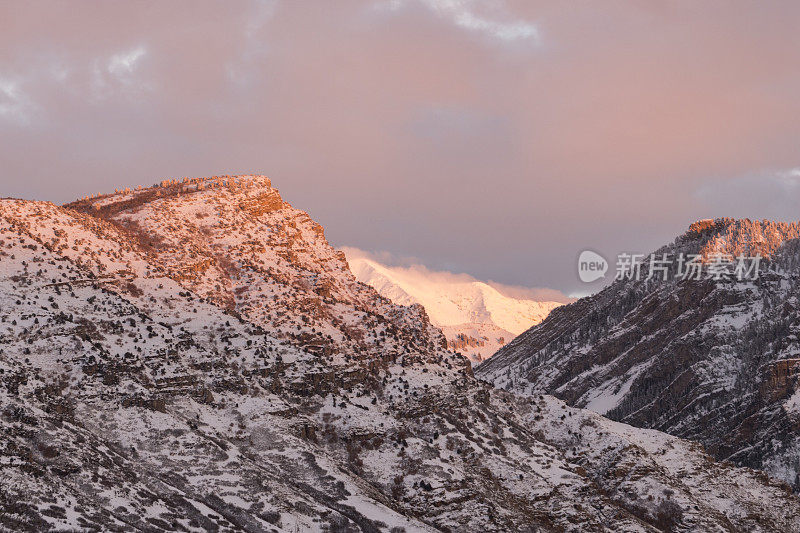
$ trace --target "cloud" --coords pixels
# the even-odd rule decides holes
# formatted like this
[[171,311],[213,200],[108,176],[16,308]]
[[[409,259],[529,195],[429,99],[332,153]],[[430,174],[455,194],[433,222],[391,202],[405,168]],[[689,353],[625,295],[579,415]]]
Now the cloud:
[[420,265],[422,260],[414,257],[400,257],[393,253],[386,251],[366,251],[355,247],[343,246],[339,249],[344,252],[348,260],[353,259],[368,259],[387,266],[410,268],[416,265]]
[[491,280],[485,282],[502,294],[509,297],[520,299],[527,299],[537,301],[552,301],[562,303],[569,303],[575,301],[575,298],[566,295],[562,292],[555,289],[536,287],[528,287],[517,285],[511,285],[499,283]]
[[372,8],[378,11],[396,12],[406,9],[412,9],[418,5],[424,6],[432,13],[441,19],[458,28],[481,35],[498,42],[528,41],[537,44],[540,38],[540,31],[535,24],[522,18],[516,17],[507,10],[504,2],[488,0],[481,1],[469,0],[389,0],[376,3]]
[[794,168],[777,172],[775,176],[783,185],[786,190],[794,192],[797,191],[800,186],[800,167]]
[[0,78],[0,117],[16,123],[26,124],[29,120],[29,115],[32,105],[26,96],[21,90],[19,81],[8,79]]
[[760,178],[763,169],[795,169],[798,165],[796,139],[800,138],[800,32],[800,3],[748,4],[732,9],[717,0],[664,5],[641,2],[434,1],[258,2],[252,0],[82,3],[35,0],[0,4],[0,16],[6,23],[0,36],[0,195],[66,202],[86,194],[157,181],[163,177],[251,172],[268,174],[287,199],[322,223],[331,242],[416,257],[433,271],[462,272],[506,285],[553,287],[569,294],[584,289],[574,270],[578,252],[589,248],[611,258],[620,250],[652,251],[684,231],[691,221],[717,215],[787,218],[794,193],[775,177]]
[[[457,26],[469,30],[479,32],[504,41],[527,40],[538,40],[539,32],[535,24],[522,20],[511,20],[503,22],[487,18],[476,13],[475,9],[482,5],[493,4],[461,0],[426,0],[425,4],[442,16],[449,19]],[[494,6],[497,11],[500,6],[494,2]],[[509,16],[505,14],[505,19]]]
[[146,51],[145,46],[138,46],[132,49],[113,55],[108,64],[108,71],[112,74],[122,79],[133,73],[139,60],[145,55]]
[[109,98],[116,90],[131,96],[152,89],[152,85],[136,75],[143,58],[148,54],[145,46],[140,45],[114,54],[107,61],[95,60],[93,67],[93,82],[92,86],[93,94],[98,98]]
[[[422,278],[431,283],[442,285],[471,283],[482,281],[468,274],[433,270],[420,263],[420,259],[408,257],[399,257],[387,251],[370,252],[351,247],[342,247],[341,250],[345,252],[348,261],[359,259],[365,259],[373,261],[385,266],[412,279]],[[504,284],[489,280],[481,282],[487,284],[505,296],[518,299],[525,299],[537,301],[553,301],[563,303],[568,303],[574,300],[555,289],[527,287]]]

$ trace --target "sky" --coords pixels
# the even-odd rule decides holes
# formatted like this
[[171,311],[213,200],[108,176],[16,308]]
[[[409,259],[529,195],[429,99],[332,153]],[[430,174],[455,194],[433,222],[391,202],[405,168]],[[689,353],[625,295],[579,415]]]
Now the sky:
[[721,216],[797,220],[800,189],[800,2],[680,1],[673,2],[441,0],[154,2],[34,2],[0,2],[0,195],[64,203],[84,195],[176,177],[244,173],[268,174],[285,199],[323,224],[331,243],[418,262],[434,270],[462,273],[512,286],[550,288],[572,295],[586,290],[576,272],[576,257],[587,248],[611,257],[619,251],[649,252],[672,240],[697,219]]

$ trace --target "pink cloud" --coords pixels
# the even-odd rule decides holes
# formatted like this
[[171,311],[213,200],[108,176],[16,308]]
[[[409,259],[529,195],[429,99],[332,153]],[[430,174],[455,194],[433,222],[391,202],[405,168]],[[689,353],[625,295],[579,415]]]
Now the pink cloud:
[[[0,122],[1,194],[64,201],[89,193],[156,181],[162,177],[244,172],[268,173],[287,198],[322,222],[334,243],[421,257],[432,269],[464,271],[510,285],[555,287],[568,293],[579,287],[572,265],[580,249],[651,251],[696,220],[725,208],[695,191],[709,183],[734,186],[738,177],[798,167],[796,139],[800,137],[800,35],[796,29],[800,6],[795,2],[734,4],[726,2],[649,3],[437,2],[398,2],[186,2],[114,3],[29,2],[0,5]],[[755,202],[740,194],[736,208],[760,218],[783,215],[770,198]]]

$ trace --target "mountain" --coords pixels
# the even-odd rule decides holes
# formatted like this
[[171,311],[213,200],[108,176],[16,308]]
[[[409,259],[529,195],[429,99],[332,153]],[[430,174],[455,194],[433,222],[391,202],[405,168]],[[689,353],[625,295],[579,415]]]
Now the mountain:
[[653,254],[657,258],[699,253],[710,265],[716,254],[763,256],[758,279],[679,279],[675,264],[667,281],[662,281],[659,274],[647,282],[648,267],[643,268],[641,279],[618,280],[597,294],[555,310],[543,323],[528,330],[475,370],[477,376],[522,395],[552,394],[575,406],[591,409],[612,419],[643,428],[652,428],[702,443],[715,458],[762,470],[800,489],[800,391],[797,380],[800,375],[800,304],[798,297],[800,274],[800,225],[765,221],[718,219],[694,223],[685,234]]
[[442,329],[450,348],[464,355],[474,362],[480,362],[495,353],[498,349],[531,326],[540,322],[556,307],[563,304],[552,301],[537,301],[506,296],[489,284],[472,279],[466,275],[459,276],[448,273],[429,271],[420,267],[389,267],[362,255],[350,255],[347,260],[356,279],[373,287],[383,296],[400,305],[420,304],[424,307],[432,323]]
[[547,396],[529,398],[498,390],[472,377],[470,363],[446,350],[444,339],[419,305],[400,307],[354,279],[342,255],[327,244],[321,226],[282,199],[266,177],[240,176],[175,181],[81,200],[64,207],[42,202],[0,199],[0,484],[0,531],[658,531],[678,528],[702,530],[792,531],[800,528],[800,501],[784,486],[755,471],[712,461],[696,444],[653,431],[640,431]]

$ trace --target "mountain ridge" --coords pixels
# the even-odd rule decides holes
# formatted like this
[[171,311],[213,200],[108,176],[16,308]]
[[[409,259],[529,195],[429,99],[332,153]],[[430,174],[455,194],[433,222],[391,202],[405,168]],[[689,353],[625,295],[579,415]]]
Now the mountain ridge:
[[703,443],[715,457],[766,470],[798,488],[798,466],[794,460],[798,447],[791,398],[797,386],[791,365],[779,376],[769,369],[784,366],[796,357],[798,258],[800,224],[750,220],[717,219],[695,223],[672,243],[648,256],[659,258],[664,254],[700,254],[707,262],[716,254],[763,255],[759,279],[675,279],[677,266],[672,265],[670,281],[647,280],[648,259],[643,260],[641,280],[617,280],[599,293],[555,310],[547,320],[524,333],[475,370],[478,376],[510,390],[531,394],[552,393],[573,405],[591,408],[610,417],[639,427],[652,428]]
[[190,194],[169,182],[146,203],[129,191],[82,203],[80,211],[40,202],[0,201],[0,480],[0,529],[18,531],[62,530],[237,531],[500,531],[534,529],[546,531],[655,531],[675,527],[790,531],[800,526],[800,502],[780,485],[756,472],[711,461],[695,444],[656,432],[640,432],[546,396],[532,399],[497,390],[473,378],[468,362],[444,350],[444,339],[420,306],[398,307],[357,281],[308,215],[276,200],[263,178]]

